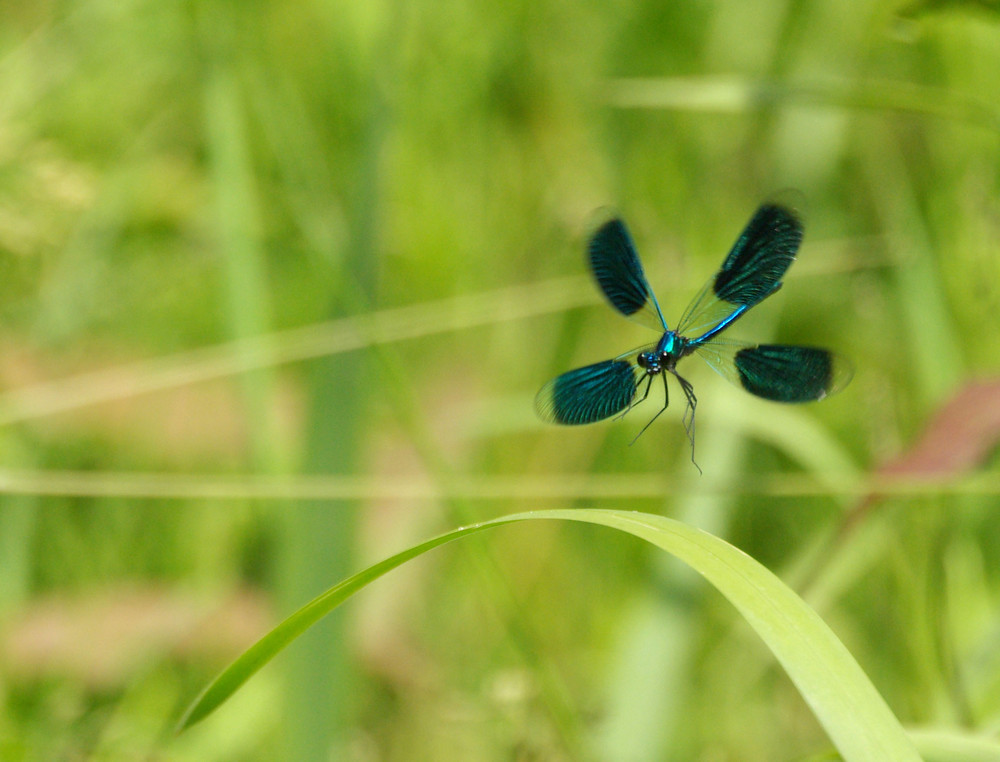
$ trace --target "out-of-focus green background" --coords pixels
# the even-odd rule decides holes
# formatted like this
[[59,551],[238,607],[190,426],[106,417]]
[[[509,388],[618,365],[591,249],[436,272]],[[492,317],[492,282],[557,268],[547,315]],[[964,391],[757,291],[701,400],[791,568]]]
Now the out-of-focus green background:
[[[364,565],[455,525],[528,508],[598,505],[665,513],[721,535],[756,557],[805,595],[841,637],[905,724],[995,728],[1000,720],[1000,549],[992,430],[974,436],[946,416],[934,453],[978,451],[963,467],[987,473],[977,490],[954,467],[936,488],[865,501],[864,477],[907,454],[947,399],[1000,366],[1000,104],[1000,17],[984,2],[905,9],[903,1],[373,2],[7,0],[0,16],[0,744],[2,760],[793,760],[824,752],[828,743],[806,706],[765,649],[718,595],[648,546],[592,527],[528,524],[446,547],[378,582],[287,651],[201,726],[176,737],[172,728],[184,707],[227,661],[300,604]],[[736,338],[822,344],[852,359],[857,375],[845,392],[820,404],[789,408],[750,398],[692,359],[685,372],[698,392],[698,476],[674,404],[632,447],[628,444],[658,405],[650,400],[623,421],[574,429],[543,426],[533,415],[532,396],[548,377],[656,339],[606,308],[586,274],[582,250],[594,208],[613,205],[628,221],[668,320],[674,320],[723,257],[760,200],[791,187],[805,200],[806,240],[782,290],[731,331]],[[971,418],[995,419],[1000,400],[987,392]]]

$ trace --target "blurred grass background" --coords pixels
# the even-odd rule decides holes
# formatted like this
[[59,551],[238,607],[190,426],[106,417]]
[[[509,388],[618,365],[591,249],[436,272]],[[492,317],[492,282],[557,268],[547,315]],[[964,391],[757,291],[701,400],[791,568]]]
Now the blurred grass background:
[[[229,659],[293,609],[360,566],[457,524],[533,507],[610,506],[671,514],[729,539],[807,594],[906,724],[1000,727],[1000,644],[996,456],[986,454],[979,483],[950,472],[938,487],[862,502],[864,477],[905,454],[938,409],[968,382],[995,376],[1000,355],[999,18],[990,4],[808,1],[412,3],[8,0],[0,24],[0,677],[0,758],[14,760],[543,760],[765,760],[806,758],[827,748],[822,732],[774,661],[719,596],[645,546],[589,527],[520,526],[439,551],[382,581],[289,650],[206,723],[177,738],[171,730],[184,706]],[[720,261],[761,199],[792,186],[806,198],[806,241],[781,293],[739,323],[733,337],[833,346],[858,368],[851,387],[823,404],[788,409],[748,397],[689,360],[699,400],[698,476],[674,405],[632,448],[627,444],[656,408],[651,402],[621,422],[577,429],[544,428],[533,416],[532,395],[552,375],[655,339],[603,305],[583,266],[583,241],[592,210],[613,204],[628,220],[667,318],[673,321]]]

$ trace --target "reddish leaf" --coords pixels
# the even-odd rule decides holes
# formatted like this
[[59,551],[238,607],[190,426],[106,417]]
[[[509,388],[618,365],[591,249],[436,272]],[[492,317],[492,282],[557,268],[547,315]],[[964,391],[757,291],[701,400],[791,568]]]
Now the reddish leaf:
[[912,448],[878,469],[879,476],[898,477],[902,475],[929,476],[951,475],[967,471],[983,462],[1000,440],[1000,379],[970,383],[963,388],[935,414],[926,430]]

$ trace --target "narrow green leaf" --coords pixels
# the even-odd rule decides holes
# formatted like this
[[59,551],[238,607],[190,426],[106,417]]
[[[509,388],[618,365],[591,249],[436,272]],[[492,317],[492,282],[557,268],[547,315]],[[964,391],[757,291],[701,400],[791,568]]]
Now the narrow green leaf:
[[920,760],[919,753],[877,691],[834,633],[795,593],[758,562],[717,537],[665,517],[626,511],[582,509],[543,511],[515,514],[448,532],[380,562],[342,582],[304,606],[250,648],[211,683],[181,719],[180,729],[187,728],[204,718],[237,690],[245,681],[301,633],[366,584],[408,560],[445,543],[485,529],[526,520],[557,519],[586,522],[615,528],[646,540],[683,560],[717,588],[744,616],[786,670],[845,760],[891,759],[897,761]]
[[1000,743],[995,739],[972,734],[967,731],[935,730],[924,730],[910,729],[909,733],[926,762],[1000,762]]

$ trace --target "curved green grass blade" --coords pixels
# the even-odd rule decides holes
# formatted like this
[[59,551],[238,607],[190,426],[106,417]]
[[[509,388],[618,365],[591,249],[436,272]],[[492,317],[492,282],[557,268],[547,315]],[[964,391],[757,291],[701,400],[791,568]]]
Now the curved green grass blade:
[[202,720],[234,693],[243,683],[300,634],[365,585],[407,561],[447,542],[494,527],[526,520],[559,519],[591,523],[615,528],[646,540],[683,560],[717,588],[743,615],[786,670],[845,760],[921,760],[918,752],[887,705],[838,638],[811,608],[765,567],[723,540],[674,520],[655,515],[613,510],[575,509],[515,514],[448,532],[384,560],[339,583],[290,616],[238,658],[211,683],[187,711],[179,724],[182,730]]
[[933,730],[909,729],[909,733],[926,762],[1000,762],[1000,744],[996,739],[971,733],[964,730]]

